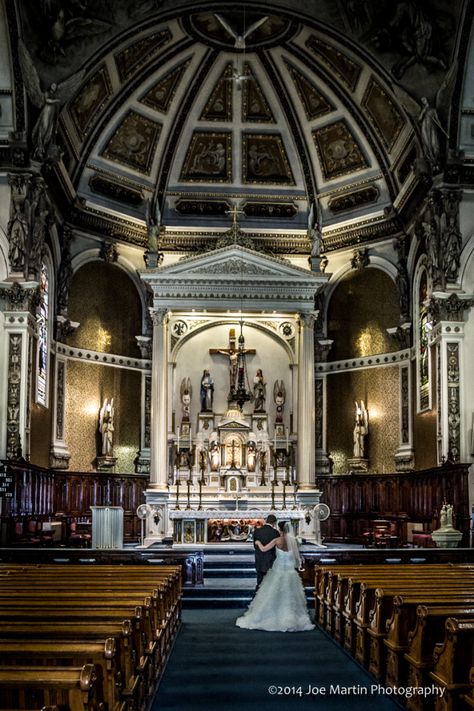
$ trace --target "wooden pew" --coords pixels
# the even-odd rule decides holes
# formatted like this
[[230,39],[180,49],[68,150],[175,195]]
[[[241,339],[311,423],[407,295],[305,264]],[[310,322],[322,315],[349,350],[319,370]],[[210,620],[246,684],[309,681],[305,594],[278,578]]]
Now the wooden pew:
[[474,618],[459,619],[453,618],[448,618],[445,627],[445,637],[443,643],[435,646],[434,655],[434,669],[430,673],[430,678],[445,692],[443,698],[437,702],[436,711],[458,711],[462,706],[461,696],[469,695],[472,691],[470,670],[474,665]]
[[[154,691],[179,624],[181,607],[181,572],[176,566],[160,566],[149,568],[138,566],[28,566],[2,565],[0,569],[0,618],[2,625],[3,652],[6,656],[9,644],[18,652],[18,661],[24,658],[34,661],[28,654],[28,641],[32,628],[36,629],[36,650],[43,649],[44,655],[53,665],[60,663],[67,653],[72,653],[75,644],[75,656],[67,658],[78,663],[89,649],[89,660],[93,652],[98,655],[107,637],[98,641],[99,629],[101,638],[110,631],[103,626],[112,625],[115,635],[108,641],[109,649],[116,646],[120,649],[120,654],[114,654],[114,665],[96,657],[99,679],[104,678],[108,708],[126,703],[128,710],[144,711],[148,699]],[[117,676],[124,681],[116,685],[120,696],[113,695],[112,679]],[[63,645],[58,655],[54,656],[54,647],[61,641]],[[41,637],[46,632],[54,637]],[[90,638],[86,643],[84,637]]]
[[81,667],[51,668],[39,666],[0,666],[0,693],[1,703],[4,708],[15,708],[15,702],[20,704],[20,708],[27,708],[33,706],[32,700],[47,705],[57,706],[67,705],[70,711],[98,711],[103,703],[103,699],[97,694],[97,671],[93,664],[87,664]]
[[[446,604],[438,605],[424,605],[417,606],[415,627],[408,633],[408,650],[405,656],[408,666],[408,673],[407,684],[412,687],[424,687],[430,684],[429,672],[433,670],[434,664],[434,649],[437,644],[441,644],[444,638],[446,621],[450,616],[457,619],[468,618],[474,618],[474,607],[463,604],[456,606]],[[411,711],[428,711],[430,707],[422,696],[415,696],[407,700],[407,708]],[[473,679],[470,684],[474,684]]]

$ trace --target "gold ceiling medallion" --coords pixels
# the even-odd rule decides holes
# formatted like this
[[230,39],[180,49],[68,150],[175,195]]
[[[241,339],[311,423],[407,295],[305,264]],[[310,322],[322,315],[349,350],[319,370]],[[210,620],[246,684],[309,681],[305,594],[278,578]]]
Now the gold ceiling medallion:
[[176,91],[185,71],[190,63],[189,59],[177,66],[163,76],[140,100],[140,103],[148,106],[157,111],[166,114],[175,95]]
[[319,60],[332,70],[339,79],[353,92],[362,70],[360,65],[355,62],[340,51],[335,47],[321,40],[313,35],[308,38],[306,45],[315,55]]
[[288,61],[284,60],[286,66],[293,81],[300,100],[302,104],[308,121],[321,117],[335,110],[335,107],[319,91],[312,82],[308,79]]
[[116,131],[101,154],[105,158],[117,163],[130,167],[146,174],[150,173],[156,146],[161,132],[161,125],[134,111],[130,111]]
[[330,180],[339,176],[352,173],[368,167],[368,163],[345,121],[339,121],[314,131],[313,136],[320,160],[321,166],[325,180]]
[[194,131],[185,159],[179,180],[190,182],[231,182],[232,178],[232,133],[223,132]]
[[72,120],[79,135],[83,138],[89,133],[100,113],[113,93],[109,74],[106,66],[102,66],[93,76],[89,78],[70,105],[69,109]]
[[366,109],[368,117],[385,146],[390,151],[404,126],[404,119],[381,85],[372,76],[362,99],[362,106]]
[[243,82],[242,95],[242,122],[267,123],[275,123],[274,117],[264,93],[260,85],[255,77],[249,64],[245,62],[243,74],[248,79]]
[[121,81],[128,79],[136,73],[140,69],[154,56],[158,53],[160,49],[171,41],[172,35],[168,28],[145,37],[130,45],[115,55],[115,60],[119,76]]
[[242,179],[244,183],[289,184],[295,184],[282,138],[279,134],[266,134],[242,133]]
[[228,80],[232,78],[233,68],[232,63],[228,63],[220,77],[212,90],[210,95],[200,116],[200,120],[231,122],[233,117],[232,88],[232,82]]

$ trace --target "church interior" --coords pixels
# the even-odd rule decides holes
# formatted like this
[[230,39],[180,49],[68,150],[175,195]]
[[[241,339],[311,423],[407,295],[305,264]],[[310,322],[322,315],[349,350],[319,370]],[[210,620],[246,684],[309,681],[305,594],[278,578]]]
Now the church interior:
[[[362,689],[375,682],[385,691],[350,701],[354,708],[474,709],[474,612],[471,583],[474,489],[474,5],[468,0],[278,0],[202,2],[191,0],[0,0],[0,581],[0,709],[58,709],[62,711],[143,711],[179,708],[204,708],[173,680],[174,654],[185,660],[186,632],[200,617],[247,605],[254,593],[253,535],[270,513],[291,525],[305,560],[302,580],[318,630],[300,634],[304,645],[335,643],[356,661]],[[264,695],[258,708],[296,708],[300,700]],[[387,699],[387,690],[419,689]],[[225,708],[243,708],[244,694]],[[223,708],[217,697],[206,709]]]

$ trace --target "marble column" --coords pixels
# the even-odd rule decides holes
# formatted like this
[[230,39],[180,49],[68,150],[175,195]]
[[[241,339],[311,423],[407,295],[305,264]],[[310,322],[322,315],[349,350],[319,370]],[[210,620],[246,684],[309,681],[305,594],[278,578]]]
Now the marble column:
[[315,489],[315,405],[314,382],[314,325],[315,319],[313,314],[300,314],[300,343],[298,377],[298,456],[297,460],[298,482],[300,490]]
[[168,350],[168,309],[157,309],[151,311],[153,322],[152,371],[151,404],[151,442],[150,488],[157,490],[166,490],[168,478]]

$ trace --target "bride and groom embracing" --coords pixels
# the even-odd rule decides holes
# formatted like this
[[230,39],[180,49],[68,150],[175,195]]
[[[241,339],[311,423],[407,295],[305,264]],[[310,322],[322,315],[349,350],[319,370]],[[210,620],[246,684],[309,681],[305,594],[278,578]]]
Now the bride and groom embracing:
[[309,617],[304,589],[298,570],[302,566],[297,541],[290,531],[288,524],[281,521],[276,529],[277,518],[271,513],[267,518],[265,525],[255,530],[254,534],[255,556],[257,576],[257,592],[245,614],[236,620],[236,625],[242,628],[270,631],[291,632],[312,630],[314,626]]

